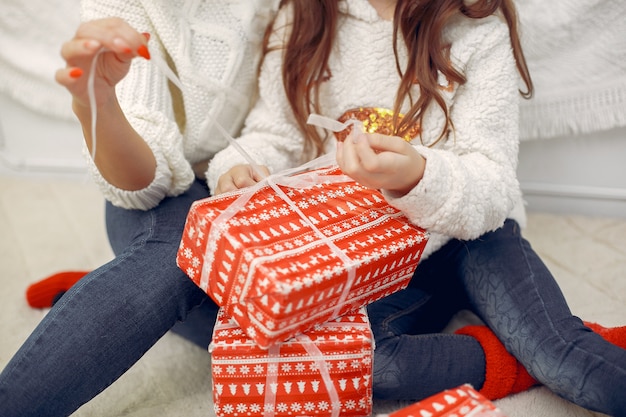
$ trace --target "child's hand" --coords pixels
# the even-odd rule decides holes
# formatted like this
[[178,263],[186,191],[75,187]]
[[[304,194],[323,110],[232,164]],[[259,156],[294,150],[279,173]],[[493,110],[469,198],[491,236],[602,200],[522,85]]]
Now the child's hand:
[[417,185],[423,176],[425,168],[426,160],[410,144],[399,137],[365,133],[352,134],[343,142],[337,142],[337,162],[342,171],[364,186],[377,189],[383,189],[397,195],[404,195]]
[[105,102],[115,95],[114,87],[128,72],[131,60],[138,56],[149,59],[149,53],[147,47],[147,42],[149,35],[139,33],[123,20],[119,18],[106,18],[82,23],[73,38],[62,45],[61,54],[66,63],[66,68],[60,69],[56,72],[56,81],[68,89],[73,96],[75,106],[89,107],[87,91],[87,82],[94,56],[102,50],[96,64],[94,88],[99,105]]
[[263,166],[258,167],[265,176],[260,177],[251,165],[238,165],[235,166],[219,177],[216,188],[213,192],[216,195],[232,191],[254,185],[268,175],[269,175],[269,171],[267,167]]

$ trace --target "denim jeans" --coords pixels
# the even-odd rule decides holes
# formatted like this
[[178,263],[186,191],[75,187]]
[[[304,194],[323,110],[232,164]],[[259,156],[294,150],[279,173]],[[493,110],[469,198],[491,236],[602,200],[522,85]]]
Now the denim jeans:
[[531,375],[558,395],[581,406],[615,416],[626,416],[626,351],[605,341],[587,328],[579,318],[573,316],[556,281],[526,240],[522,238],[518,224],[510,219],[502,228],[469,242],[454,240],[420,263],[407,289],[371,304],[368,309],[376,342],[374,361],[374,395],[386,399],[418,400],[439,391],[469,382],[478,389],[484,384],[485,358],[479,343],[470,336],[439,333],[454,314],[461,309],[468,309],[476,313],[494,332],[507,348],[527,369]]
[[196,181],[188,192],[178,197],[165,199],[158,207],[148,211],[126,210],[107,204],[106,216],[109,239],[116,258],[85,276],[70,289],[52,308],[0,374],[0,417],[52,416],[67,416],[111,384],[135,363],[168,331],[172,328],[205,348],[209,343],[218,307],[176,266],[175,259],[187,213],[193,201],[208,196],[208,191],[202,182]]

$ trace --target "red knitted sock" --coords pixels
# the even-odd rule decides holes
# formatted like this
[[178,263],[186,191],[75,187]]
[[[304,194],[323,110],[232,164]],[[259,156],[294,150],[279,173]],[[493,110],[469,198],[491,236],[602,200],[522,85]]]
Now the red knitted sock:
[[485,367],[485,381],[479,392],[484,396],[490,400],[496,400],[512,394],[524,391],[539,383],[530,375],[519,361],[507,351],[505,347],[493,332],[486,326],[466,326],[457,330],[456,333],[471,336],[477,339],[484,351],[486,364]]
[[26,291],[26,299],[29,305],[34,308],[47,308],[52,306],[58,297],[68,290],[76,282],[90,271],[65,271],[50,276],[35,283],[30,285]]
[[605,327],[598,324],[584,321],[584,324],[602,337],[609,342],[622,348],[626,350],[626,326],[616,327]]
[[511,389],[510,394],[513,394],[525,391],[532,387],[540,384],[535,378],[531,376],[523,365],[518,361],[517,364],[517,377],[515,382]]
[[[539,383],[527,372],[523,365],[513,357],[490,329],[485,326],[466,326],[456,331],[456,333],[471,336],[478,340],[483,348],[486,360],[485,381],[479,392],[490,400],[496,400],[512,394],[524,391]],[[609,342],[626,349],[626,326],[607,328],[595,323],[585,322],[583,323]]]

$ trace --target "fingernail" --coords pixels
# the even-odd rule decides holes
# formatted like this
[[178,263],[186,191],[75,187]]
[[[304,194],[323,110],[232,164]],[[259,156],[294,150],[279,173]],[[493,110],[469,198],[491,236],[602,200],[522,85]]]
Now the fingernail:
[[83,72],[82,69],[78,68],[72,68],[69,73],[70,77],[74,78],[78,78],[82,76]]
[[131,48],[121,39],[117,38],[113,40],[113,44],[118,48],[122,50],[122,52],[128,54],[132,53],[132,52]]
[[147,32],[143,32],[142,34],[147,41],[149,41],[151,37],[150,33]]
[[150,54],[148,49],[145,45],[141,45],[137,50],[138,55],[148,60],[150,59]]
[[100,43],[98,41],[92,40],[86,40],[84,43],[84,47],[91,50],[95,50],[99,48],[100,47]]

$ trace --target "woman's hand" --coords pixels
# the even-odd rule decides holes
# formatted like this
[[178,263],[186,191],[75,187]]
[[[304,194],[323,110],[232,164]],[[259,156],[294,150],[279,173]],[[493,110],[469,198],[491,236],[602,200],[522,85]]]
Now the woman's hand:
[[[56,74],[57,82],[67,88],[73,97],[73,110],[81,124],[87,148],[95,157],[94,161],[101,174],[110,184],[121,189],[133,191],[145,188],[153,181],[156,170],[156,159],[146,142],[131,126],[123,113],[116,96],[115,85],[128,74],[132,59],[138,56],[149,59],[147,44],[148,36],[138,32],[121,18],[105,18],[82,23],[73,38],[62,45],[61,54],[66,62],[66,68],[59,69]],[[94,93],[96,100],[96,109],[91,109],[88,94],[88,82],[93,60],[97,56],[94,71]],[[97,110],[97,126],[92,126],[91,116],[92,110]],[[90,131],[96,127],[97,145],[95,154],[93,146],[95,142]]]
[[225,173],[219,177],[215,190],[213,190],[214,195],[216,195],[232,191],[254,185],[270,174],[267,167],[263,166],[258,167],[263,175],[261,177],[251,165],[236,165]]
[[63,44],[61,50],[61,54],[66,63],[66,67],[56,72],[56,81],[68,89],[74,98],[75,111],[80,110],[75,107],[88,108],[87,82],[93,59],[97,53],[101,52],[96,63],[94,84],[98,107],[115,97],[115,86],[129,71],[131,60],[138,56],[149,59],[149,54],[147,43],[149,35],[139,33],[122,19],[113,17],[95,20],[83,23],[78,28],[73,38]]
[[337,162],[342,171],[360,184],[371,188],[382,189],[399,196],[404,195],[417,185],[423,176],[426,164],[426,160],[409,143],[398,137],[366,133],[353,133],[343,142],[337,142]]

